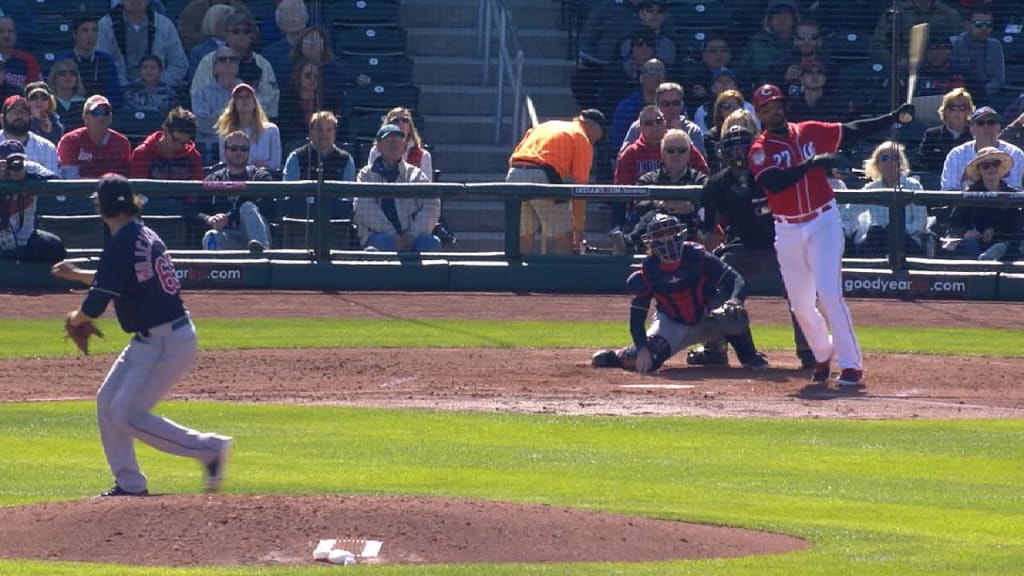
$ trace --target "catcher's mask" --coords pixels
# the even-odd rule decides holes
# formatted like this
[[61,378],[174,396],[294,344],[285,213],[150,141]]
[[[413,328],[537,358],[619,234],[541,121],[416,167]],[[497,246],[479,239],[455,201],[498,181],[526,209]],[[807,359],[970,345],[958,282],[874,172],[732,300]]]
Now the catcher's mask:
[[747,163],[747,156],[754,137],[753,133],[743,126],[735,125],[728,129],[719,142],[720,154],[723,161],[723,165],[733,168],[741,169],[745,167]]
[[649,252],[663,262],[672,263],[680,260],[685,239],[685,228],[676,217],[666,214],[657,214],[647,227],[646,233],[642,235],[641,239],[647,247]]

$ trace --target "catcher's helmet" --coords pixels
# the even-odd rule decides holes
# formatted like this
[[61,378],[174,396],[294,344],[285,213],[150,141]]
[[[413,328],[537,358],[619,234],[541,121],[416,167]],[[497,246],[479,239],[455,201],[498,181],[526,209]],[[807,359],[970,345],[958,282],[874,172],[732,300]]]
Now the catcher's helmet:
[[742,145],[748,146],[752,144],[754,138],[754,134],[750,130],[743,126],[739,125],[732,125],[719,140],[722,148],[729,148]]
[[781,90],[777,86],[770,84],[764,84],[755,90],[752,98],[752,102],[755,110],[759,109],[764,105],[771,101],[780,100],[785,101],[785,98]]
[[686,231],[685,226],[674,216],[666,214],[657,214],[648,225],[646,233],[642,235],[641,239],[647,246],[650,252],[660,260],[664,262],[676,262],[681,258],[683,245]]

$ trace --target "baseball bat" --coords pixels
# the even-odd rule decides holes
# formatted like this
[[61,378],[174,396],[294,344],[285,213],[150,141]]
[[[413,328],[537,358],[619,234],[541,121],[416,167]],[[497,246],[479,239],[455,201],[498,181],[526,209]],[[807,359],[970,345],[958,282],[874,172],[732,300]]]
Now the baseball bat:
[[[916,87],[919,65],[923,55],[928,38],[929,28],[928,23],[922,23],[912,27],[910,37],[908,57],[908,79],[906,103],[912,103],[913,98]],[[907,113],[902,113],[899,119],[901,123],[909,123],[913,121],[913,117]]]

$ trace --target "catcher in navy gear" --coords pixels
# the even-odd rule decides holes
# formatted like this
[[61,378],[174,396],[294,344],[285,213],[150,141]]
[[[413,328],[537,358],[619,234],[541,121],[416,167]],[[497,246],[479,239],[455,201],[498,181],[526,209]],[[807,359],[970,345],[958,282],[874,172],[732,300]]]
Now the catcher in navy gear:
[[[685,240],[686,230],[674,216],[659,214],[652,220],[643,239],[649,253],[640,270],[631,274],[627,281],[627,290],[633,295],[629,322],[633,345],[619,350],[603,350],[593,354],[592,365],[597,368],[614,367],[644,373],[655,371],[669,358],[688,347],[710,339],[723,338],[733,346],[744,367],[762,369],[769,367],[766,358],[756,350],[743,304],[745,283],[738,273],[700,245]],[[657,303],[651,327],[645,331],[645,324],[652,299]]]
[[[771,275],[782,281],[774,245],[775,237],[774,222],[764,192],[755,185],[747,161],[748,152],[755,135],[743,126],[735,125],[727,130],[718,143],[720,157],[724,167],[707,181],[702,192],[701,205],[704,209],[704,219],[701,229],[705,245],[748,281]],[[714,340],[688,351],[687,363],[695,365],[728,365],[727,346],[725,339]],[[814,368],[815,359],[799,325],[791,314],[797,355],[803,368]],[[724,237],[719,231],[719,224],[725,227]]]

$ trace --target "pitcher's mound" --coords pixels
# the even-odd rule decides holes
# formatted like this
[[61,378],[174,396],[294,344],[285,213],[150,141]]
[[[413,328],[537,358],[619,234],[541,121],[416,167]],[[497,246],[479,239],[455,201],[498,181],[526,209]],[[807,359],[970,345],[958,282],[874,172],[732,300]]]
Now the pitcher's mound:
[[809,543],[793,537],[746,530],[625,516],[577,509],[476,500],[374,496],[319,496],[165,495],[146,498],[109,498],[5,508],[0,533],[0,558],[10,558],[169,566],[313,564],[312,552],[320,539],[370,539],[384,541],[379,557],[371,561],[384,564],[608,562],[632,562],[731,557],[782,553],[805,548]]

